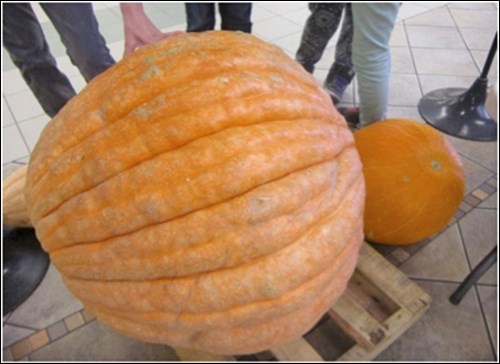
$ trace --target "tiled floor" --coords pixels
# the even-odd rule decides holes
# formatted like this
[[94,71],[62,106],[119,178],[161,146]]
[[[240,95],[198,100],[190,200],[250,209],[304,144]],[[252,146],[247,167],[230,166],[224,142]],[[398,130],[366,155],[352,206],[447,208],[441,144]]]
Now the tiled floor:
[[[377,247],[387,258],[432,295],[433,305],[426,315],[379,356],[379,360],[416,361],[473,361],[498,359],[497,331],[498,293],[497,265],[491,269],[468,294],[458,307],[448,303],[448,297],[468,273],[497,242],[498,201],[497,186],[498,142],[474,142],[448,137],[461,156],[465,166],[467,179],[467,195],[447,229],[426,241],[410,247]],[[497,28],[498,10],[496,3],[403,3],[391,41],[393,63],[388,116],[421,120],[416,104],[425,93],[441,87],[468,87],[479,73]],[[63,361],[106,360],[177,360],[175,353],[168,347],[142,343],[116,334],[99,324],[65,288],[58,273],[51,267],[42,283],[32,296],[3,320],[3,360]],[[3,172],[5,177],[28,160],[29,154],[48,119],[41,110],[4,50],[2,84]],[[257,3],[253,10],[254,34],[279,46],[292,56],[297,48],[303,24],[308,15],[307,3]],[[123,49],[121,16],[116,3],[95,3],[95,10],[103,33],[115,58],[120,59]],[[184,10],[181,3],[152,3],[145,6],[153,21],[162,29],[185,29]],[[71,79],[77,89],[84,87],[84,81],[69,61],[53,27],[37,6],[41,22],[59,66]],[[335,37],[319,63],[315,74],[319,81],[323,80],[333,59]],[[344,103],[356,103],[355,85],[348,90]],[[498,62],[496,58],[490,73],[491,84],[497,81]]]

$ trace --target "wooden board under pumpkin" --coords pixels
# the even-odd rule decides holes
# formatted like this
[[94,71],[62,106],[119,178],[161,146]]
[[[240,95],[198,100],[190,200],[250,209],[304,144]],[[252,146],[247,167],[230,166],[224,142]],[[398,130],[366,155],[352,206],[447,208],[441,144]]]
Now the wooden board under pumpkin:
[[[342,329],[345,334],[354,340],[355,344],[335,359],[339,361],[369,361],[376,357],[416,322],[417,322],[430,306],[431,297],[415,283],[373,249],[369,244],[365,243],[362,248],[357,266],[346,291],[343,295],[328,312],[329,319]],[[272,348],[268,353],[260,353],[255,357],[265,359],[274,358],[280,361],[321,361],[326,360],[314,347],[313,343],[302,337],[292,342]],[[214,355],[188,349],[174,348],[180,359],[184,361],[234,361],[238,357]],[[335,345],[332,339],[331,346]]]

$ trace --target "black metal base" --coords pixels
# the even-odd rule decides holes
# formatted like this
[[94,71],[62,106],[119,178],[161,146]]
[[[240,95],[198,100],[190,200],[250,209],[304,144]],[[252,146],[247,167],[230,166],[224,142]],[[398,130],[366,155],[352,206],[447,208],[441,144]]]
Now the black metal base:
[[12,311],[29,297],[38,286],[44,277],[49,265],[49,256],[43,251],[39,242],[36,237],[33,229],[21,228],[11,228],[4,226],[3,247],[3,316]]
[[490,116],[484,106],[487,94],[487,79],[478,78],[469,89],[453,88],[438,89],[427,94],[421,99],[418,105],[418,109],[422,117],[427,123],[448,134],[457,137],[470,140],[483,141],[493,141],[497,140],[497,124]]
[[484,259],[474,268],[450,297],[449,300],[453,305],[458,305],[464,296],[468,291],[481,277],[497,260],[497,247],[496,245]]

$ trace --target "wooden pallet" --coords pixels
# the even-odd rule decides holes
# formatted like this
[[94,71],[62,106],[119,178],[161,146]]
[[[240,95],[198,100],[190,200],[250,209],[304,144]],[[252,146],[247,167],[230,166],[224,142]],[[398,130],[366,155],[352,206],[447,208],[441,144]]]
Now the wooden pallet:
[[[355,272],[349,282],[347,290],[329,311],[327,316],[347,335],[354,341],[354,345],[342,353],[336,360],[343,361],[365,361],[372,360],[392,343],[418,320],[429,307],[431,300],[430,296],[378,253],[372,247],[365,243],[362,248]],[[262,359],[274,358],[281,361],[321,361],[325,360],[314,347],[306,338],[302,337],[294,341],[270,349],[270,353],[260,355]],[[184,361],[236,361],[237,357],[214,355],[187,349],[175,348],[180,359]],[[335,340],[327,344],[335,345]]]

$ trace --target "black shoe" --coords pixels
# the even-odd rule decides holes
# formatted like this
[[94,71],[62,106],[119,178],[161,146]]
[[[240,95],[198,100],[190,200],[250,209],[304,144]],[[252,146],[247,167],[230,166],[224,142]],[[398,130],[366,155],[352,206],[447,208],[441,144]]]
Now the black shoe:
[[360,125],[359,112],[359,107],[341,107],[337,109],[342,116],[343,116],[347,123],[350,129],[353,130],[359,129]]
[[354,76],[354,72],[346,67],[335,64],[330,70],[328,74],[324,83],[324,87],[330,95],[334,104],[337,105],[342,98],[345,91],[351,82]]

